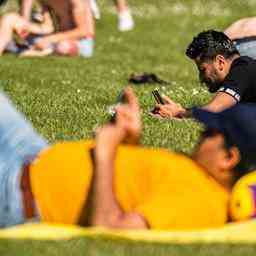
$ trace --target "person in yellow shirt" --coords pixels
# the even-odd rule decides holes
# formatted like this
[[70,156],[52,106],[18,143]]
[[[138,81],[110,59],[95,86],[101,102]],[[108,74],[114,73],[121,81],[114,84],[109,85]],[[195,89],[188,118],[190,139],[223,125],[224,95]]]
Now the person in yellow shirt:
[[[116,122],[102,127],[98,132],[95,141],[85,141],[60,143],[42,152],[32,164],[30,173],[32,190],[42,221],[97,226],[105,226],[113,228],[140,228],[169,229],[184,229],[207,228],[223,225],[228,219],[228,206],[229,194],[236,179],[251,168],[241,169],[235,172],[234,168],[241,162],[241,147],[235,146],[233,140],[223,136],[221,132],[210,125],[202,135],[201,139],[193,155],[193,159],[186,156],[162,149],[149,149],[138,145],[141,129],[138,102],[131,89],[127,89],[126,94],[128,103],[118,108]],[[196,118],[209,122],[222,115],[195,109],[194,114]],[[209,118],[204,119],[206,115],[215,115]],[[256,108],[254,108],[254,115],[256,115]],[[122,144],[125,140],[126,144]]]
[[[103,226],[111,228],[149,228],[165,230],[169,229],[194,229],[220,226],[228,221],[228,201],[233,184],[242,175],[252,170],[255,162],[248,152],[255,152],[256,110],[255,106],[240,105],[220,113],[212,113],[199,109],[192,110],[194,117],[206,124],[206,129],[202,134],[201,138],[192,158],[163,149],[149,149],[138,145],[141,131],[141,126],[138,101],[132,90],[128,88],[125,92],[127,103],[120,106],[116,109],[116,121],[105,125],[98,130],[95,141],[62,142],[48,147],[39,141],[41,146],[36,149],[28,161],[19,161],[17,165],[22,164],[20,170],[16,168],[15,175],[9,175],[11,189],[4,189],[6,182],[0,191],[0,195],[3,200],[0,205],[0,218],[2,226],[8,226],[29,221],[33,216],[44,222],[71,224],[76,224],[84,226]],[[16,145],[17,151],[13,150],[14,141],[3,136],[5,145],[11,144],[8,156],[12,161],[20,154],[21,145]],[[30,136],[28,143],[35,144],[35,139]],[[10,211],[11,207],[15,202],[15,211]],[[250,120],[250,125],[244,124],[246,120]],[[9,104],[0,98],[0,103]],[[10,190],[8,197],[3,193]],[[12,185],[20,183],[22,187]],[[21,135],[16,132],[16,139]],[[5,172],[9,172],[10,168],[6,168]],[[0,180],[2,171],[0,165]],[[27,156],[31,156],[28,149]],[[9,197],[14,199],[8,202]]]

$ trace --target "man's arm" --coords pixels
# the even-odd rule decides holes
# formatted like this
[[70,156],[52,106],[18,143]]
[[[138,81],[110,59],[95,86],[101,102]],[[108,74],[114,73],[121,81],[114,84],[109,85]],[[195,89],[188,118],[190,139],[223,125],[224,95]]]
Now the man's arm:
[[237,99],[236,101],[235,98],[228,94],[224,92],[218,92],[210,102],[206,105],[202,107],[202,108],[211,112],[220,112],[226,109],[231,107],[237,103]]
[[[181,106],[181,105],[176,103],[167,97],[166,96],[164,97],[166,104],[161,105],[160,103],[156,106],[158,110],[157,114],[164,118],[190,118],[192,113],[191,113],[190,109],[186,109]],[[219,112],[224,110],[225,109],[229,108],[237,103],[236,99],[230,95],[224,92],[218,92],[210,102],[204,106],[200,107],[202,108],[212,112]]]
[[45,37],[37,41],[36,46],[39,48],[44,48],[48,45],[52,43],[57,43],[61,41],[68,40],[75,40],[87,37],[94,37],[94,21],[88,0],[72,0],[72,10],[75,26],[75,28],[68,31],[56,33],[52,35]]

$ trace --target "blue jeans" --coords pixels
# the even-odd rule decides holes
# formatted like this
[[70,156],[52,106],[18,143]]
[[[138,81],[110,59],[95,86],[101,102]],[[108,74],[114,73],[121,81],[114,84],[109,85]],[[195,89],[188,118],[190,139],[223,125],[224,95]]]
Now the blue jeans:
[[23,208],[22,197],[20,187],[20,181],[22,166],[32,160],[43,149],[47,146],[47,142],[33,130],[31,124],[27,121],[23,115],[16,111],[6,96],[0,92],[0,227],[5,227],[26,222],[23,213]]
[[256,59],[256,40],[252,40],[252,41],[245,42],[241,42],[235,43],[236,47],[239,52],[241,56],[246,56],[250,57],[254,59]]

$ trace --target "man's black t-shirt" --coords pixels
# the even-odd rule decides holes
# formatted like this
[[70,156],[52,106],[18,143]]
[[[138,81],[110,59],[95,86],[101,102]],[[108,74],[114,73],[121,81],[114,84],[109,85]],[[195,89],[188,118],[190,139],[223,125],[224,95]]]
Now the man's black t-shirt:
[[231,66],[229,74],[226,77],[218,91],[220,92],[224,92],[232,96],[237,102],[241,102],[246,103],[251,102],[256,103],[256,60],[246,56],[242,56],[234,60]]

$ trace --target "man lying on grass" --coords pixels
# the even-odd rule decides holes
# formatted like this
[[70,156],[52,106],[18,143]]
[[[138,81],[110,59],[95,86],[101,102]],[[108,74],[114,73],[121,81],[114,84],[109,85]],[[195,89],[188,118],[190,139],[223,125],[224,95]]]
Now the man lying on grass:
[[[204,106],[202,108],[212,112],[219,112],[232,106],[233,106],[239,102],[244,103],[256,102],[256,61],[249,57],[240,55],[235,45],[230,38],[222,32],[212,30],[208,30],[200,33],[195,37],[186,50],[186,55],[193,60],[197,67],[200,81],[205,84],[210,92],[215,94],[210,102]],[[164,118],[179,117],[177,118],[191,117],[191,113],[190,109],[186,109],[169,98],[165,96],[165,104],[161,104],[157,105],[154,113]]]
[[1,150],[0,181],[0,225],[4,227],[27,222],[35,218],[39,221],[56,223],[75,224],[86,226],[103,226],[111,228],[158,229],[187,229],[220,226],[226,223],[228,219],[228,202],[233,184],[241,176],[254,168],[255,158],[249,153],[256,153],[256,107],[248,105],[239,105],[229,110],[216,114],[198,109],[193,110],[194,117],[206,124],[206,129],[202,134],[192,158],[163,149],[149,149],[138,145],[141,132],[141,125],[138,101],[132,90],[128,88],[125,92],[127,103],[117,107],[116,123],[109,123],[98,129],[95,141],[64,142],[49,146],[40,136],[35,133],[28,122],[14,109],[4,95],[0,95],[0,146]]

